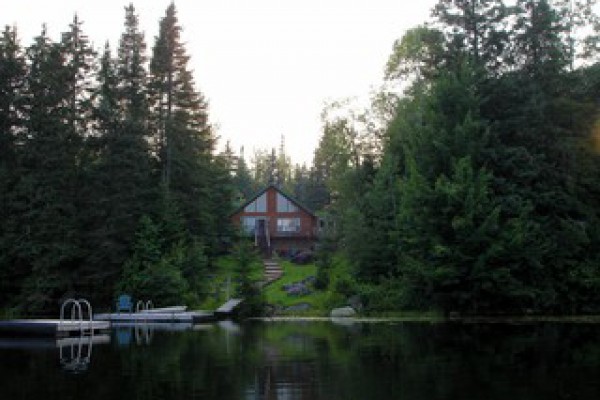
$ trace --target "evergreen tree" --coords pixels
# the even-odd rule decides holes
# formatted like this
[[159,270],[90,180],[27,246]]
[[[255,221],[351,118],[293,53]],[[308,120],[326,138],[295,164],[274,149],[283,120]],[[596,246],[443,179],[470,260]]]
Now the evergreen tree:
[[235,163],[234,186],[234,190],[238,193],[239,202],[241,202],[248,198],[258,191],[257,184],[253,179],[244,157],[244,150],[242,147],[239,157],[238,156]]
[[276,157],[276,167],[278,178],[277,178],[279,186],[286,191],[291,193],[293,189],[292,184],[292,165],[290,156],[286,152],[285,142],[285,138],[282,134],[279,148]]
[[235,270],[236,278],[239,283],[236,289],[236,295],[240,298],[244,300],[240,314],[241,317],[254,316],[259,316],[263,313],[264,305],[264,300],[259,285],[259,277],[261,273],[260,263],[257,260],[257,256],[254,252],[251,242],[243,237],[235,246],[233,250],[233,256],[236,263]]
[[105,49],[98,78],[99,85],[96,91],[96,117],[98,129],[98,159],[89,169],[87,182],[92,183],[88,189],[88,208],[95,211],[85,223],[89,228],[86,234],[90,246],[86,263],[90,285],[101,281],[105,290],[95,291],[101,300],[105,300],[112,295],[111,289],[119,277],[122,265],[129,256],[138,222],[142,216],[155,209],[158,189],[152,175],[153,164],[149,148],[148,121],[149,110],[146,98],[145,45],[143,35],[139,32],[138,20],[132,5],[125,8],[125,28],[120,41],[117,60],[112,59],[108,48]]
[[454,67],[460,67],[462,55],[466,55],[474,65],[487,67],[489,72],[496,72],[502,68],[507,61],[506,55],[509,45],[509,37],[506,29],[509,13],[502,0],[440,0],[434,8],[432,13],[441,29],[446,35],[447,58]]
[[120,94],[122,110],[127,121],[134,125],[139,125],[131,128],[141,130],[147,130],[149,113],[147,94],[147,90],[148,78],[146,68],[147,59],[146,52],[146,45],[144,35],[139,29],[139,18],[132,3],[129,6],[125,7],[125,28],[119,43],[117,65],[117,73],[119,78],[118,87]]
[[253,157],[251,161],[252,168],[252,177],[256,185],[254,192],[252,194],[273,182],[275,164],[273,155],[273,151],[269,151],[266,149],[255,149]]
[[90,97],[92,92],[94,70],[96,69],[95,60],[96,54],[90,45],[88,37],[83,33],[82,28],[83,22],[75,15],[68,31],[63,33],[60,44],[63,53],[65,70],[63,85],[65,85],[68,92],[68,99],[66,99],[65,106],[69,111],[68,122],[76,137],[82,138],[87,132],[87,126],[91,116],[92,106]]
[[155,223],[151,218],[144,216],[140,221],[139,228],[136,234],[136,240],[133,247],[133,253],[130,259],[124,265],[121,279],[117,287],[118,293],[128,293],[138,299],[147,300],[152,300],[155,305],[160,306],[178,305],[183,303],[188,289],[188,284],[184,278],[181,269],[185,261],[185,255],[183,247],[179,245],[172,246],[165,251],[165,244],[162,238],[162,230],[160,225]]
[[93,95],[94,101],[93,118],[91,122],[93,134],[88,136],[82,154],[84,168],[82,173],[83,179],[81,190],[81,208],[86,211],[81,215],[81,224],[86,227],[83,232],[86,248],[81,282],[90,288],[101,282],[92,292],[96,296],[89,296],[91,301],[98,300],[107,300],[112,294],[112,288],[128,250],[125,246],[118,246],[119,240],[133,240],[125,237],[118,238],[115,232],[116,228],[109,222],[110,208],[111,187],[114,183],[109,175],[112,170],[107,167],[108,151],[109,144],[120,128],[121,117],[118,106],[117,84],[118,79],[108,43],[106,43],[101,59],[97,79],[98,85]]
[[76,85],[76,71],[73,50],[64,43],[51,43],[44,30],[27,51],[30,68],[26,81],[26,97],[24,108],[26,139],[21,147],[19,177],[11,196],[10,218],[5,224],[15,240],[15,262],[21,266],[21,272],[27,277],[23,283],[21,296],[18,300],[26,310],[32,311],[47,308],[62,295],[72,291],[81,255],[77,207],[79,174],[77,160],[82,138],[77,130],[78,124],[73,107],[73,89]]
[[223,227],[218,218],[223,214],[214,214],[220,207],[214,202],[219,196],[211,196],[222,190],[228,191],[228,186],[220,186],[222,179],[228,179],[229,172],[224,170],[222,164],[215,163],[212,154],[214,140],[208,121],[207,104],[202,95],[195,90],[191,72],[187,66],[189,59],[180,38],[181,28],[178,23],[174,3],[167,8],[165,17],[160,21],[159,35],[156,39],[150,66],[154,125],[158,132],[159,156],[162,172],[162,180],[167,190],[171,191],[174,199],[184,214],[187,228],[191,234],[211,239],[207,245],[212,248]]
[[19,112],[22,108],[24,82],[26,73],[25,57],[17,36],[16,29],[7,26],[1,34],[0,39],[0,85],[0,161],[3,173],[8,172],[9,168],[14,167],[15,163],[15,141],[23,122]]
[[24,129],[23,111],[24,87],[27,71],[24,52],[19,43],[16,30],[7,26],[0,36],[0,218],[3,222],[0,227],[0,304],[4,304],[6,300],[18,293],[19,289],[18,285],[21,280],[17,278],[19,265],[15,265],[14,248],[15,232],[11,232],[6,223],[12,218],[11,211],[15,206],[9,202],[11,198],[10,194],[18,178],[16,172],[18,165],[18,150],[16,144]]
[[150,68],[152,75],[152,87],[156,126],[159,132],[158,138],[160,159],[162,163],[164,182],[171,188],[171,176],[178,167],[173,165],[174,160],[178,158],[176,152],[184,152],[183,146],[191,143],[185,143],[187,139],[193,142],[191,152],[205,152],[212,149],[212,142],[207,117],[207,104],[201,95],[195,91],[191,72],[187,66],[189,59],[180,38],[181,28],[178,23],[175,7],[173,3],[167,8],[165,17],[161,19],[159,33],[154,45]]

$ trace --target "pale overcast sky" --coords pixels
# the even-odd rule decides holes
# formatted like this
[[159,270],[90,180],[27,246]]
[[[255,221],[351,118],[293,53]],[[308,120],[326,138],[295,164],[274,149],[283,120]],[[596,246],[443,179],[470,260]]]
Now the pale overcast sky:
[[[380,83],[384,66],[395,39],[400,38],[405,30],[426,21],[436,0],[176,0],[175,4],[183,31],[182,36],[191,59],[197,87],[209,101],[211,122],[217,125],[221,143],[230,140],[236,152],[244,145],[246,158],[250,159],[254,148],[271,148],[279,145],[281,135],[285,136],[287,150],[294,162],[310,162],[321,131],[320,114],[326,101],[355,96],[364,97]],[[158,30],[158,24],[171,0],[0,0],[0,25],[17,25],[23,45],[28,46],[34,36],[40,33],[42,24],[47,23],[50,36],[57,41],[76,13],[84,23],[83,29],[99,50],[107,39],[115,50],[123,29],[124,7],[132,1],[140,17],[141,29],[145,32],[149,56]]]

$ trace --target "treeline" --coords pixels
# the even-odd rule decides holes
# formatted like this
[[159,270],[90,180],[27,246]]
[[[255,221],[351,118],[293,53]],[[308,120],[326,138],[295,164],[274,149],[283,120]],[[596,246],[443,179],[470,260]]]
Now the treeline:
[[234,204],[239,205],[272,183],[287,193],[293,196],[305,206],[312,210],[320,210],[329,203],[329,194],[324,178],[321,174],[319,169],[312,167],[308,167],[304,164],[294,164],[286,149],[284,135],[277,149],[255,149],[248,164],[242,147],[238,156],[227,144],[222,154],[228,161],[229,168],[232,173],[234,192]]
[[598,120],[600,99],[599,24],[594,9],[595,1],[518,0],[507,5],[501,0],[440,0],[433,10],[430,23],[410,30],[395,44],[385,71],[388,85],[403,88],[399,97],[387,90],[377,94],[371,114],[384,116],[382,128],[357,129],[357,119],[339,115],[326,123],[313,168],[322,168],[332,199],[328,212],[336,221],[336,243],[353,265],[357,280],[345,291],[359,293],[369,309],[435,309],[465,313],[599,313],[600,309],[600,154]]
[[82,22],[76,17],[57,42],[49,38],[44,28],[28,47],[21,46],[16,28],[6,27],[0,38],[0,307],[22,312],[56,311],[60,299],[82,295],[96,304],[111,305],[117,291],[127,291],[137,296],[168,301],[197,302],[202,293],[203,275],[220,249],[229,229],[227,222],[232,189],[227,160],[214,154],[215,138],[208,120],[207,102],[196,88],[188,63],[189,57],[182,42],[175,6],[171,3],[159,25],[159,32],[150,51],[138,24],[138,15],[132,5],[126,7],[124,27],[115,55],[108,43],[98,55],[85,34]]

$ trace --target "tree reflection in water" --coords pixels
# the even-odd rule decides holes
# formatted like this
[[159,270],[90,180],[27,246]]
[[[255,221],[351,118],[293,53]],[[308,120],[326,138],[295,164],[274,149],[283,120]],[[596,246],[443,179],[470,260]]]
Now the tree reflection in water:
[[141,330],[138,342],[133,330],[129,345],[119,344],[116,331],[110,345],[95,347],[93,360],[85,373],[77,375],[65,374],[56,368],[56,350],[0,349],[0,394],[1,398],[88,399],[386,399],[394,398],[418,399],[492,399],[521,398],[545,400],[567,398],[590,399],[600,398],[600,383],[596,376],[600,366],[600,325],[543,323],[514,325],[506,324],[379,323],[342,326],[326,322],[254,322],[238,325],[231,323],[200,326],[180,332],[154,331],[148,335]]

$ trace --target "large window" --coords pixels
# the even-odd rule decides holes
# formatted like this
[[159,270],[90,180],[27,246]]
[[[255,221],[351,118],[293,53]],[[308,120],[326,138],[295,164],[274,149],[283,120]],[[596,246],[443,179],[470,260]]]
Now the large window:
[[255,200],[246,206],[244,209],[245,212],[266,212],[267,206],[267,198],[266,193],[264,193]]
[[255,229],[256,225],[256,218],[254,217],[242,217],[241,219],[241,223],[243,231],[249,234],[254,234]]
[[300,218],[277,218],[277,232],[287,233],[300,232]]
[[277,212],[283,213],[288,212],[294,212],[298,211],[298,209],[296,205],[287,198],[279,193],[277,193]]

